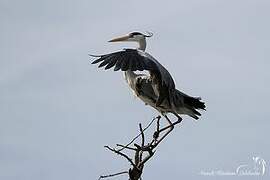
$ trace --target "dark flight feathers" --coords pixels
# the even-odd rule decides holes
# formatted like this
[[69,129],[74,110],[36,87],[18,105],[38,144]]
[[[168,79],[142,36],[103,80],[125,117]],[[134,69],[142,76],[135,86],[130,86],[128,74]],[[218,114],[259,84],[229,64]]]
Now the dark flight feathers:
[[162,86],[164,85],[169,89],[174,89],[175,87],[174,81],[168,71],[157,61],[150,55],[147,53],[139,50],[133,49],[124,49],[124,50],[108,54],[98,56],[94,56],[92,55],[90,56],[97,57],[99,58],[95,60],[91,63],[94,64],[100,63],[98,67],[100,68],[105,66],[105,70],[109,69],[113,67],[114,67],[114,71],[122,70],[123,71],[131,70],[132,71],[141,71],[145,70],[149,71],[153,74],[160,78],[160,82]]
[[147,70],[151,71],[152,70],[157,69],[156,64],[146,57],[140,55],[137,51],[138,50],[130,49],[126,49],[124,50],[109,54],[98,56],[100,57],[91,63],[93,64],[100,63],[98,67],[105,67],[106,70],[112,68],[114,65],[114,71],[117,71],[121,69],[123,71],[131,70],[132,71],[140,71]]

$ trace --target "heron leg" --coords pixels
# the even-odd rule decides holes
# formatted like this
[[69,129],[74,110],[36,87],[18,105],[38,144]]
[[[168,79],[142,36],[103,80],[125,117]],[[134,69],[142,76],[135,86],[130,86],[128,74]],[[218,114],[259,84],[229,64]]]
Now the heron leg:
[[182,118],[176,113],[172,113],[178,118],[176,122],[172,123],[167,116],[168,115],[163,115],[167,120],[169,123],[169,125],[159,130],[159,132],[163,132],[165,130],[169,128],[172,129],[174,128],[174,126],[182,121]]
[[[166,116],[168,115],[162,114],[166,119],[169,123],[169,126],[164,127],[166,128],[159,129],[159,123],[158,126],[157,130],[154,134],[154,137],[155,141],[153,142],[156,142],[152,145],[153,147],[153,148],[157,146],[174,128],[174,125],[178,123],[172,123],[171,120]],[[158,139],[159,135],[162,131],[167,130],[165,129],[169,129],[162,137]]]

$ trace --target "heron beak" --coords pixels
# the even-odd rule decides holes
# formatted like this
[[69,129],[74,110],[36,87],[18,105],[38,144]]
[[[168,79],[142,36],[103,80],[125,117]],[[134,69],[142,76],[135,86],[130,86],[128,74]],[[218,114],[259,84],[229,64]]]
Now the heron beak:
[[125,36],[120,37],[109,40],[108,42],[114,42],[127,41],[129,39],[129,35],[125,35]]

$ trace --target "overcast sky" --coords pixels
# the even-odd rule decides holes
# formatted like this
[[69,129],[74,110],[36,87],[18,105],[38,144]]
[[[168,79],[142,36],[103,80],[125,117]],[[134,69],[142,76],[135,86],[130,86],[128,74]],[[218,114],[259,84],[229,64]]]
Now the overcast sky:
[[[0,176],[0,180],[95,180],[99,175],[128,169],[129,165],[125,160],[105,150],[103,146],[126,142],[137,134],[139,121],[145,125],[158,113],[133,96],[124,80],[121,72],[103,71],[90,64],[88,53],[97,54],[108,53],[128,47],[135,47],[134,44],[120,43],[114,44],[106,43],[109,39],[135,30],[153,32],[154,36],[148,40],[147,51],[162,63],[171,73],[175,80],[177,88],[192,96],[201,96],[206,103],[207,109],[197,123],[184,115],[184,120],[160,146],[155,156],[146,166],[143,175],[144,179],[216,179],[216,177],[202,176],[199,172],[215,170],[234,171],[241,164],[253,165],[252,157],[258,156],[264,159],[267,164],[264,179],[269,179],[270,170],[269,166],[270,160],[269,130],[270,124],[269,106],[270,96],[270,23],[270,0],[212,0],[142,1],[72,0],[48,0],[44,1],[30,0],[0,0]],[[222,177],[222,179],[244,179],[236,176]],[[248,175],[245,179],[260,179]],[[124,176],[116,179],[128,179]]]

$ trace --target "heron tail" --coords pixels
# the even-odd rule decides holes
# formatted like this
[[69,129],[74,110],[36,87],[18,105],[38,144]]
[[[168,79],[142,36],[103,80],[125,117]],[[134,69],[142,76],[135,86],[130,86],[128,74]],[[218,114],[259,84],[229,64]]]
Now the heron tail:
[[204,102],[202,102],[200,97],[196,97],[186,96],[184,98],[184,103],[196,109],[200,109],[205,110],[206,107]]
[[187,95],[176,89],[175,88],[175,92],[173,94],[173,101],[175,106],[178,110],[179,114],[186,114],[197,120],[201,114],[198,110],[205,110],[206,107],[204,102],[202,102],[200,97],[194,97]]

